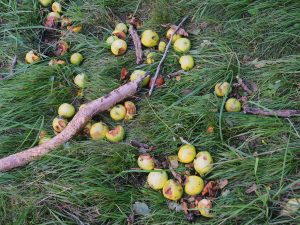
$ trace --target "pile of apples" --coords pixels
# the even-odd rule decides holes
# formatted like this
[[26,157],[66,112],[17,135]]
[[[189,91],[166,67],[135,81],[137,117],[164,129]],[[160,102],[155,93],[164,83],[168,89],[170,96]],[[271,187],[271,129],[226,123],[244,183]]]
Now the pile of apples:
[[[169,200],[173,201],[177,201],[182,198],[184,193],[189,196],[198,196],[202,191],[204,187],[204,182],[203,177],[211,171],[213,167],[213,160],[211,154],[207,151],[201,151],[197,153],[196,149],[193,145],[189,144],[185,144],[179,148],[177,158],[180,163],[187,164],[193,163],[193,167],[195,171],[195,175],[186,176],[185,180],[183,183],[184,187],[179,182],[174,179],[169,179],[167,172],[164,170],[155,168],[155,160],[150,154],[146,153],[139,156],[137,162],[138,166],[143,170],[148,170],[149,172],[147,179],[147,183],[152,189],[160,191],[161,190],[164,197]],[[197,207],[199,210],[201,215],[207,217],[212,217],[210,210],[212,207],[212,203],[210,199],[203,198],[197,202]]]

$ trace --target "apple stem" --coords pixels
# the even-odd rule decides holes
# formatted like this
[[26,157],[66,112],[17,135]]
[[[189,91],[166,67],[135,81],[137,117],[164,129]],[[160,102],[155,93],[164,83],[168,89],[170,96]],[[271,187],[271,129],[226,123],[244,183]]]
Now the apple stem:
[[189,16],[187,16],[182,19],[182,20],[178,25],[175,31],[173,32],[167,45],[163,55],[160,61],[156,70],[156,72],[153,79],[153,82],[149,91],[149,95],[150,97],[152,93],[158,76],[162,65],[167,55],[172,42],[173,37],[180,28],[185,21],[188,17]]

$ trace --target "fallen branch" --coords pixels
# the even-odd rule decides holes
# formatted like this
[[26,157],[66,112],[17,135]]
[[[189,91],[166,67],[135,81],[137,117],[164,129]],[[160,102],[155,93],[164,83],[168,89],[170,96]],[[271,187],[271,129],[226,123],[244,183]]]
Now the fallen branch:
[[149,96],[151,96],[152,93],[158,76],[162,65],[168,53],[168,51],[172,42],[173,37],[180,28],[185,21],[188,17],[187,15],[186,17],[184,17],[177,27],[177,29],[173,32],[167,45],[164,53],[163,56],[160,61],[156,70],[156,72],[153,79],[153,83],[152,84],[149,92]]
[[103,97],[97,99],[87,104],[84,108],[80,109],[62,132],[54,137],[50,140],[43,144],[14,154],[4,158],[0,159],[0,171],[6,171],[14,169],[14,168],[23,166],[36,159],[48,153],[61,145],[69,140],[78,133],[79,133],[89,120],[94,116],[100,112],[107,110],[113,106],[117,103],[135,94],[140,88],[140,84],[144,77],[142,77],[134,81],[128,83],[114,90],[107,95]]
[[143,56],[142,47],[139,35],[138,34],[136,29],[137,23],[135,18],[132,18],[130,22],[131,25],[129,27],[129,32],[133,40],[135,48],[136,58],[136,62],[138,65],[142,63],[143,61]]
[[262,109],[245,106],[244,105],[243,110],[245,114],[250,114],[266,116],[275,116],[285,118],[287,118],[295,116],[300,116],[300,110],[264,110]]

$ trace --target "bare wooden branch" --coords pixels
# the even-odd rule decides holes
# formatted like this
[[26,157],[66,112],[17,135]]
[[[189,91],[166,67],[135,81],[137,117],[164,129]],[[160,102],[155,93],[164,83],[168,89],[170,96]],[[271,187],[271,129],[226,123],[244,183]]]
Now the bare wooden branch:
[[86,124],[92,117],[100,112],[107,110],[113,106],[117,103],[129,97],[134,95],[140,88],[140,84],[144,77],[144,76],[136,80],[128,83],[114,90],[107,95],[103,97],[97,99],[87,104],[84,108],[80,109],[62,132],[45,143],[36,147],[31,148],[0,159],[0,171],[6,171],[11,170],[17,167],[23,166],[36,159],[48,153],[61,145],[69,140],[78,133],[79,133]]
[[300,110],[264,110],[262,109],[245,106],[244,105],[243,110],[245,114],[250,114],[266,116],[275,116],[285,118],[287,118],[295,116],[300,116]]
[[167,55],[172,42],[173,37],[174,35],[179,29],[188,17],[187,15],[186,17],[184,17],[177,27],[177,29],[175,31],[171,36],[169,41],[167,45],[164,53],[163,56],[160,61],[153,79],[153,83],[152,84],[149,92],[149,96],[151,96],[152,93],[158,76],[162,65]]
[[136,58],[136,62],[137,64],[141,64],[143,61],[143,56],[142,47],[139,35],[138,35],[137,31],[133,25],[130,25],[129,30],[129,32],[133,40],[135,48]]

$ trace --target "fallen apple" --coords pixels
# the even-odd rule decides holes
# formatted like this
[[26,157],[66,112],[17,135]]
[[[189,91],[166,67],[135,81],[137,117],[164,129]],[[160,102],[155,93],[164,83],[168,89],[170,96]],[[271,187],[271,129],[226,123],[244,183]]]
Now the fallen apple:
[[158,35],[155,31],[151,30],[146,30],[142,33],[141,38],[141,40],[142,44],[146,47],[153,47],[157,45],[159,40],[159,36]]
[[[167,39],[170,39],[172,35],[175,31],[175,30],[171,28],[167,31],[166,35]],[[173,43],[180,38],[182,38],[182,36],[181,35],[176,33],[176,34],[173,35],[172,43]]]
[[85,126],[83,129],[83,134],[88,135],[90,134],[90,130],[92,126],[92,124],[90,120]]
[[71,55],[70,60],[71,64],[76,65],[80,65],[82,63],[83,59],[83,58],[82,54],[78,53],[75,53]]
[[241,104],[238,99],[234,98],[231,98],[227,100],[225,104],[225,107],[226,111],[231,112],[240,112],[241,110]]
[[160,169],[154,169],[159,171],[150,172],[148,175],[147,180],[148,185],[153,189],[155,190],[159,190],[163,188],[168,179],[168,176],[166,172]]
[[[142,70],[137,70],[133,71],[133,72],[130,77],[130,81],[133,81],[141,77],[145,76],[146,72]],[[143,79],[142,83],[142,87],[143,87],[147,86],[148,82],[149,84],[150,78],[151,77],[147,76]]]
[[52,137],[48,135],[43,136],[45,137],[40,138],[39,143],[37,144],[41,145],[47,142],[52,139]]
[[87,79],[85,74],[83,73],[76,75],[74,79],[74,81],[75,85],[76,85],[80,88],[84,88],[86,85]]
[[178,154],[178,160],[183,163],[189,163],[193,161],[196,155],[196,150],[194,146],[189,144],[184,144],[186,145],[182,145],[179,149]]
[[40,57],[35,53],[33,52],[35,51],[30,51],[26,54],[25,59],[26,63],[31,64],[35,62],[39,62],[40,61]]
[[110,115],[113,120],[115,121],[119,121],[125,118],[126,113],[126,109],[123,105],[119,104],[115,106],[110,110]]
[[60,14],[56,12],[50,12],[49,14],[48,12],[47,18],[54,18],[54,19],[56,22],[59,18],[60,20]]
[[113,54],[117,56],[122,55],[126,52],[127,48],[127,44],[124,40],[120,39],[118,39],[114,41],[111,45],[111,50]]
[[51,59],[48,64],[49,66],[60,65],[66,65],[66,61],[58,59]]
[[113,35],[111,36],[109,36],[106,40],[106,44],[110,46],[111,46],[114,41],[118,39],[119,38]]
[[124,101],[124,106],[126,110],[126,114],[124,120],[127,121],[131,120],[136,114],[136,107],[134,103],[130,101],[126,101],[125,103]]
[[172,179],[169,179],[165,184],[163,188],[163,193],[164,197],[170,200],[176,201],[180,199],[181,198],[183,193],[183,189],[180,183],[177,182]]
[[197,172],[202,176],[203,176],[209,172],[210,172],[213,166],[213,160],[211,154],[207,151],[202,151],[197,154],[195,159],[194,160],[194,167]]
[[174,44],[174,49],[175,51],[180,53],[184,53],[190,50],[191,47],[191,43],[189,39],[185,38],[180,38],[176,40]]
[[72,31],[70,32],[78,33],[82,31],[82,26],[80,25],[73,25],[71,26],[67,26],[67,30]]
[[198,207],[199,211],[202,216],[210,218],[214,216],[210,213],[211,207],[212,209],[212,204],[211,200],[205,199],[203,199],[198,202]]
[[164,53],[164,52],[166,48],[166,44],[167,46],[166,42],[162,41],[160,41],[158,47],[158,51]]
[[151,155],[147,153],[143,154],[141,154],[138,158],[137,162],[139,167],[143,170],[153,170],[155,165],[154,161]]
[[55,52],[54,52],[56,56],[61,56],[65,55],[68,51],[69,50],[69,46],[67,42],[61,40],[56,43]]
[[218,97],[222,97],[230,93],[231,92],[231,88],[229,83],[227,82],[223,82],[221,83],[217,83],[215,86],[215,92]]
[[60,3],[56,2],[55,1],[52,5],[52,11],[54,12],[61,13],[62,11],[62,7]]
[[207,133],[211,134],[212,133],[214,132],[214,127],[211,125],[210,124],[207,128]]
[[126,25],[127,24],[122,23],[118,23],[115,28],[115,30],[120,31],[126,33],[127,33],[128,29]]
[[200,194],[204,187],[204,182],[202,178],[198,176],[188,176],[185,182],[185,186],[184,189],[186,194],[191,195],[196,195]]
[[114,30],[112,33],[113,35],[120,39],[125,40],[126,40],[126,34],[123,32],[118,30]]
[[187,71],[193,68],[194,66],[194,60],[192,56],[190,55],[183,55],[185,56],[181,56],[179,60],[180,66],[181,64],[181,68],[186,71]]
[[62,132],[65,128],[67,126],[68,122],[67,120],[61,117],[58,117],[54,118],[54,119],[52,123],[52,126],[55,132],[59,133]]
[[66,103],[64,103],[60,105],[58,109],[58,113],[61,117],[65,118],[69,118],[73,117],[75,113],[75,109],[73,105]]
[[151,52],[147,55],[146,59],[146,63],[148,64],[150,64],[154,63],[156,54],[155,52]]
[[108,126],[101,122],[100,122],[93,124],[90,129],[90,135],[93,140],[100,140],[106,137],[106,133],[107,134],[109,130]]
[[52,0],[39,0],[40,4],[45,7],[47,7],[51,5],[52,4]]
[[113,142],[118,142],[122,141],[125,137],[125,130],[121,125],[117,125],[114,129],[109,131],[109,132],[106,133],[106,137],[108,141]]
[[283,207],[283,209],[282,209],[280,214],[286,216],[292,216],[292,215],[297,213],[298,211],[299,213],[300,207],[300,198],[292,198],[288,200]]
[[[161,75],[159,75],[156,80],[155,85],[155,87],[161,87],[164,83],[165,82],[163,76]],[[149,85],[149,87],[150,89],[154,81],[154,77],[153,76],[150,80]]]

